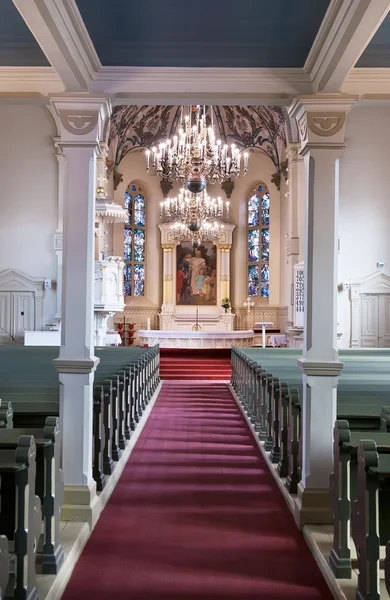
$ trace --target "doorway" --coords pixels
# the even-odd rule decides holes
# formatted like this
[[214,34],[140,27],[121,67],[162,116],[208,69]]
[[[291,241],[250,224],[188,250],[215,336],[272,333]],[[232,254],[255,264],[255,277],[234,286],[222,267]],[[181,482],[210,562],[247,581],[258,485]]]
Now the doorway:
[[366,348],[390,348],[390,294],[361,294],[361,347]]
[[35,330],[35,304],[33,292],[20,292],[0,291],[0,344],[5,345],[13,343],[23,343],[24,337],[24,332],[30,330]]
[[24,344],[24,331],[42,330],[43,326],[43,310],[44,278],[40,278],[32,277],[20,271],[12,269],[0,271],[0,345],[6,345],[15,343],[20,344]]

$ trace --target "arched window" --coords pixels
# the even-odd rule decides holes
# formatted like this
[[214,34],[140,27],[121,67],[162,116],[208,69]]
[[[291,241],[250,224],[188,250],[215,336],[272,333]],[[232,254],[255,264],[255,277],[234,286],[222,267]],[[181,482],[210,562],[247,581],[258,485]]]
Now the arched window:
[[248,263],[247,267],[248,285],[248,295],[256,297],[269,297],[269,251],[270,231],[269,227],[270,223],[270,196],[267,186],[261,182],[252,190],[247,201],[248,246]]
[[125,208],[128,212],[128,217],[124,225],[124,260],[125,264],[124,275],[124,296],[140,297],[144,296],[145,290],[145,262],[146,240],[146,216],[145,195],[141,187],[138,184],[130,183],[125,193],[124,204]]

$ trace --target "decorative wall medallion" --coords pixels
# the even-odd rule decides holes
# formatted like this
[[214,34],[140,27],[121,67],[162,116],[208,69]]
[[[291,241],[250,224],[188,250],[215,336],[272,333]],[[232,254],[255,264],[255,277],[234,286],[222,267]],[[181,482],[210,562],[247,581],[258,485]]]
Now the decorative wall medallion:
[[59,251],[63,250],[63,233],[56,233],[54,236],[54,249],[57,251]]
[[307,135],[307,121],[306,116],[303,116],[300,120],[298,124],[299,133],[300,137],[301,143],[304,143],[306,141]]
[[68,111],[61,111],[60,116],[62,124],[66,130],[74,135],[85,135],[91,132],[96,127],[98,120],[98,111],[66,110]]
[[325,137],[329,137],[334,135],[341,130],[345,122],[345,113],[326,113],[312,114],[308,113],[308,126],[312,132],[319,136]]

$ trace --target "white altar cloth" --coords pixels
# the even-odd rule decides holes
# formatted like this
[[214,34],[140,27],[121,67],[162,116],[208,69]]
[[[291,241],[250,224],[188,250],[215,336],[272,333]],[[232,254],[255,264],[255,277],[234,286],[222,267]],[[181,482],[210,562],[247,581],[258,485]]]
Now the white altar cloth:
[[122,344],[122,340],[119,334],[115,332],[107,332],[106,336],[105,337],[105,345],[108,346],[118,346]]
[[269,342],[272,347],[276,347],[285,346],[287,345],[287,339],[285,335],[280,335],[276,334],[278,335],[273,335],[269,337]]
[[230,331],[212,331],[208,332],[202,331],[177,331],[155,330],[138,330],[137,334],[138,338],[138,342],[142,345],[148,344],[150,346],[158,345],[162,348],[229,348],[233,346],[249,347],[253,345],[254,335],[253,330]]

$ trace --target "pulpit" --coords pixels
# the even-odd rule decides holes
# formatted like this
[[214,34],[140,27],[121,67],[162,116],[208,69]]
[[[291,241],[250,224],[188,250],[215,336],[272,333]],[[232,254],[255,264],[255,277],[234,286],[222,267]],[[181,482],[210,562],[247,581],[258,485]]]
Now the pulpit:
[[123,311],[124,307],[123,284],[123,275],[124,263],[122,257],[112,256],[100,261],[95,262],[94,308],[94,318],[95,346],[101,346],[111,344],[117,345],[120,341],[119,335],[115,334],[118,337],[114,339],[109,334],[107,337],[108,319],[116,313]]

